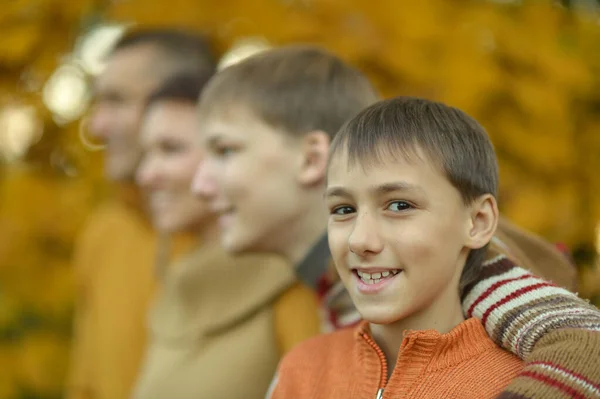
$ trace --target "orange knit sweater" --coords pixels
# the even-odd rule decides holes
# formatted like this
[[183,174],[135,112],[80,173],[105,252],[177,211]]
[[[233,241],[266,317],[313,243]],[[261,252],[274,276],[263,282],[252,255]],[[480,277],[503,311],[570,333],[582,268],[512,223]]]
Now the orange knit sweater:
[[522,360],[498,347],[488,336],[478,319],[471,318],[461,323],[450,332],[442,335],[435,331],[414,331],[406,333],[397,359],[397,363],[389,380],[387,376],[387,365],[382,351],[371,337],[368,323],[363,322],[357,327],[313,338],[301,344],[288,354],[281,363],[271,399],[326,398],[330,399],[421,398],[460,398],[471,399],[496,397],[522,369]]

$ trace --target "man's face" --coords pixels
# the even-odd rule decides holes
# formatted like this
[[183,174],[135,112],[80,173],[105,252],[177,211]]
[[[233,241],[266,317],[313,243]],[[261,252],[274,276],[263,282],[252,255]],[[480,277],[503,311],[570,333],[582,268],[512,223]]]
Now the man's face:
[[227,251],[234,253],[253,251],[265,251],[282,252],[283,243],[289,241],[291,227],[303,216],[305,206],[302,202],[301,187],[297,180],[297,170],[300,165],[301,150],[291,138],[269,126],[245,108],[238,107],[227,114],[208,115],[201,120],[201,133],[206,150],[206,155],[196,174],[193,185],[193,191],[210,202],[213,210],[219,215],[219,223],[222,230],[221,243]]
[[189,189],[197,166],[201,161],[203,153],[198,132],[198,121],[195,104],[170,100],[164,100],[151,105],[145,115],[140,134],[140,139],[143,155],[137,173],[137,182],[147,195],[154,226],[160,231],[171,233],[186,230],[197,230],[207,223],[210,214],[207,203],[193,195]]
[[98,77],[95,85],[96,97],[90,120],[90,130],[93,136],[102,141],[106,145],[105,170],[107,177],[112,180],[128,180],[134,177],[136,167],[140,157],[140,150],[138,142],[138,133],[147,97],[157,88],[160,83],[157,73],[152,73],[152,64],[156,59],[155,50],[149,46],[142,45],[118,50],[111,56],[103,73]]
[[349,167],[347,156],[341,151],[332,158],[328,173],[327,204],[330,212],[328,231],[330,249],[339,274],[362,317],[374,324],[387,324],[408,319],[430,329],[431,312],[449,312],[460,307],[458,288],[460,276],[469,251],[470,208],[464,204],[459,192],[439,170],[422,153],[408,161],[401,157],[385,159],[380,164]]

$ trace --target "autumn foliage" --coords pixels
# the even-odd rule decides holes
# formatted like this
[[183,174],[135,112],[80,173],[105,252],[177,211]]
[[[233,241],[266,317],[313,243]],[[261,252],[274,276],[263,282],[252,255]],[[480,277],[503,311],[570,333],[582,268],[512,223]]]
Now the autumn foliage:
[[132,22],[147,26],[177,25],[206,32],[222,52],[242,38],[260,37],[275,45],[298,41],[317,43],[331,49],[366,72],[384,95],[409,94],[438,99],[466,110],[486,126],[496,146],[501,168],[501,209],[512,221],[577,251],[581,278],[580,293],[600,303],[600,268],[597,261],[600,219],[600,139],[600,32],[599,15],[575,13],[549,1],[514,2],[428,0],[424,1],[344,0],[123,0],[119,1],[13,0],[4,2],[0,10],[0,108],[20,103],[34,106],[44,125],[44,134],[22,159],[0,166],[0,399],[60,397],[68,356],[71,314],[75,289],[69,260],[75,236],[92,208],[102,197],[100,154],[86,150],[79,140],[79,121],[57,126],[41,101],[41,88],[55,68],[68,57],[78,36],[100,20]]

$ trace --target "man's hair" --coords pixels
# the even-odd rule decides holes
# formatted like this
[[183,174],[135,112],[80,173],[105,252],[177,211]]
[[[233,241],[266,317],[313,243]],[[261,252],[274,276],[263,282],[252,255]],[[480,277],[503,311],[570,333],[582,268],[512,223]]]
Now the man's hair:
[[204,115],[227,110],[232,107],[239,106],[246,108],[267,124],[297,136],[319,130],[333,137],[342,125],[361,110],[379,99],[378,95],[366,77],[359,71],[329,52],[316,47],[297,45],[292,45],[262,52],[230,66],[217,73],[202,93],[200,103],[200,112]]
[[[397,97],[379,102],[365,109],[344,125],[332,143],[330,150],[330,160],[336,153],[343,151],[348,156],[348,166],[375,166],[387,160],[401,156],[407,159],[413,159],[423,153],[427,159],[442,171],[450,182],[459,192],[465,204],[470,204],[481,195],[490,194],[496,197],[498,186],[498,167],[494,148],[484,128],[474,119],[459,109],[436,102],[423,99],[407,97]],[[487,247],[470,251],[461,277],[460,286],[461,291],[475,279],[485,256]]]
[[203,88],[208,81],[208,77],[188,74],[177,75],[169,79],[149,96],[146,105],[146,109],[157,103],[164,101],[176,101],[184,103],[188,103],[194,105],[196,104]]
[[216,62],[213,50],[206,38],[200,35],[176,29],[161,28],[157,29],[134,30],[125,34],[115,45],[109,55],[114,54],[122,50],[140,46],[149,46],[156,50],[158,56],[154,67],[158,72],[163,74],[165,79],[177,75],[194,75],[207,80],[214,74],[216,67]]

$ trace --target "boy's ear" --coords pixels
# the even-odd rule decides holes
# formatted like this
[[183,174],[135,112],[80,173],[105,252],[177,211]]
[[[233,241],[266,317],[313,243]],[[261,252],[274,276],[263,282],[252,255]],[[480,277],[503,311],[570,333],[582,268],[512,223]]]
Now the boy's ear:
[[330,139],[328,134],[319,130],[308,133],[302,137],[302,162],[299,175],[299,180],[302,185],[312,186],[320,184],[325,180],[329,149],[330,145]]
[[499,213],[496,200],[491,194],[485,194],[474,200],[471,206],[469,229],[467,241],[467,246],[471,249],[478,249],[483,247],[489,243],[496,231],[499,217]]

